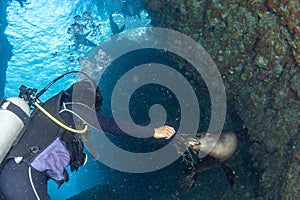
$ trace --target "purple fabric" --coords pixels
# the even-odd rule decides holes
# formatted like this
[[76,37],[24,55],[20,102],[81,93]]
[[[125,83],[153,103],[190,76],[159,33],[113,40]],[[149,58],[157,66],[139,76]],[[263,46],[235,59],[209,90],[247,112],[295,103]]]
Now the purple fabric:
[[63,173],[64,173],[64,169],[69,165],[70,159],[70,154],[59,138],[58,138],[53,142],[40,154],[35,158],[31,164],[32,167],[41,172],[46,172],[49,177],[55,180],[60,181],[65,179]]

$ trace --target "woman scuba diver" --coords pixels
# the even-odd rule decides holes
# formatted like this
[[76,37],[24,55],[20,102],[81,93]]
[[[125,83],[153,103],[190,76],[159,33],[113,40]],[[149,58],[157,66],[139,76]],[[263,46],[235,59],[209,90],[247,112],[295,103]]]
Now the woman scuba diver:
[[[83,73],[81,72],[70,72],[59,77],[53,81],[36,95],[28,94],[28,90],[24,89],[19,96],[31,101],[35,108],[30,116],[30,120],[22,130],[19,137],[6,156],[2,163],[2,169],[0,177],[0,183],[3,194],[7,200],[12,200],[21,199],[26,200],[41,199],[46,200],[51,198],[47,192],[47,182],[50,178],[55,181],[59,187],[70,179],[65,167],[69,166],[72,172],[85,164],[87,157],[83,152],[84,147],[83,143],[79,137],[80,133],[86,132],[87,124],[91,124],[95,128],[100,129],[108,133],[118,136],[128,136],[128,134],[122,131],[114,120],[99,114],[102,103],[102,97],[99,89],[92,80],[88,78],[75,83],[68,89],[60,92],[43,103],[40,103],[38,99],[54,82],[66,75],[73,73]],[[144,127],[134,124],[124,122],[123,126],[127,126],[131,130],[135,131],[129,135],[142,135],[146,134],[155,138],[163,138],[168,139],[172,137],[175,132],[174,128],[166,125],[153,129]],[[77,130],[78,124],[82,124],[81,129]],[[94,117],[89,116],[92,109]]]

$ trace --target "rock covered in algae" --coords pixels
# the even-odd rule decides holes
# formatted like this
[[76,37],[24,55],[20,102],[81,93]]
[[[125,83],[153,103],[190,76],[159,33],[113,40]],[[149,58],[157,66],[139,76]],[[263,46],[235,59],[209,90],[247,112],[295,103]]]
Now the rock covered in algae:
[[245,153],[251,154],[250,164],[258,177],[257,186],[254,192],[258,199],[292,199],[299,198],[299,175],[294,171],[299,169],[300,162],[293,155],[300,150],[299,146],[291,145],[292,141],[299,141],[299,92],[300,36],[300,8],[298,0],[252,0],[248,1],[236,0],[227,1],[215,0],[210,1],[188,0],[179,1],[159,0],[142,0],[150,13],[153,25],[177,30],[189,36],[201,44],[209,53],[218,67],[223,78],[228,99],[233,103],[249,129],[249,135],[252,145]]

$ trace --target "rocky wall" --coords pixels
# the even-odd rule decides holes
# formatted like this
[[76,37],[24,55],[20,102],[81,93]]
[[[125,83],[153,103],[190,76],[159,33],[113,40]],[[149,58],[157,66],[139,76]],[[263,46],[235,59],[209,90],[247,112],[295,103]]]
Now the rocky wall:
[[252,0],[246,1],[234,0],[142,0],[145,6],[152,17],[152,24],[155,26],[168,28],[182,32],[200,43],[209,53],[218,67],[223,77],[228,101],[232,102],[243,119],[245,124],[249,129],[249,134],[251,145],[247,152],[251,154],[250,164],[259,176],[256,193],[257,199],[300,199],[300,144],[299,119],[300,111],[299,107],[300,93],[300,11],[299,0]]

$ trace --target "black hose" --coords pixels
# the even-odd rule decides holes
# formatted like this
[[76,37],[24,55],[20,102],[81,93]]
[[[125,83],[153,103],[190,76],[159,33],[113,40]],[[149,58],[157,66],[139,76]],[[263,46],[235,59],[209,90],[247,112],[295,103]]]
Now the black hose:
[[52,86],[55,82],[62,78],[71,74],[81,74],[85,76],[90,82],[94,90],[95,91],[96,91],[96,87],[97,88],[93,80],[85,73],[81,71],[72,71],[68,72],[64,74],[63,74],[55,79],[51,82],[38,93],[36,95],[36,99],[38,99],[43,93],[47,91],[48,88]]

